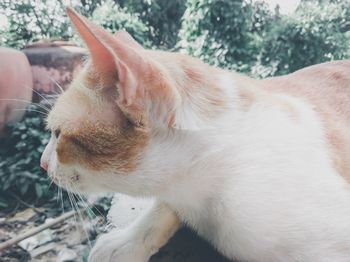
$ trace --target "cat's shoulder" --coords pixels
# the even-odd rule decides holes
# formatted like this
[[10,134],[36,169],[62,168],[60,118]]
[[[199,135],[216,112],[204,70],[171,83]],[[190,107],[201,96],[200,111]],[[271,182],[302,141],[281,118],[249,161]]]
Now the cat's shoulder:
[[350,182],[350,86],[350,60],[336,61],[324,63],[307,67],[285,76],[273,77],[258,81],[258,87],[272,96],[279,94],[285,95],[302,101],[309,105],[319,118],[333,163],[339,173]]

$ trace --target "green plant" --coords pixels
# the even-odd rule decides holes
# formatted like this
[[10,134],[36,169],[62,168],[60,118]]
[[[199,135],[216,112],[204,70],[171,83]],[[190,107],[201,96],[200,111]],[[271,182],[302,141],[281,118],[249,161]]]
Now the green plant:
[[93,13],[92,18],[95,22],[101,25],[112,32],[115,32],[120,29],[123,29],[127,31],[140,43],[145,46],[149,47],[151,44],[148,33],[148,29],[146,25],[141,21],[138,14],[133,14],[129,13],[126,7],[122,8],[112,0],[107,0],[101,5],[96,8]]
[[187,0],[187,8],[183,18],[180,47],[186,50],[188,53],[198,57],[205,61],[218,66],[245,72],[249,72],[251,66],[256,60],[264,34],[272,18],[272,16],[264,3],[260,2],[252,3],[251,1],[239,0],[226,1],[224,0]]
[[48,199],[54,197],[56,190],[53,184],[49,190],[50,180],[45,171],[40,168],[40,157],[49,139],[49,132],[45,130],[44,116],[36,111],[43,110],[38,106],[34,105],[30,105],[26,114],[21,122],[13,123],[9,124],[7,128],[7,137],[0,140],[1,147],[0,148],[0,208],[6,207],[13,195],[28,200]]
[[288,73],[310,65],[332,60],[349,58],[350,27],[350,8],[348,3],[333,3],[330,1],[320,1],[322,3],[317,3],[318,1],[304,1],[298,8],[296,12],[289,16],[282,16],[275,19],[274,25],[269,32],[262,43],[259,63],[269,69],[267,75],[279,75]]
[[[23,1],[1,0],[0,3],[0,14],[6,17],[8,21],[8,27],[0,30],[0,45],[17,48],[23,48],[26,44],[43,39],[66,40],[70,40],[74,34],[66,13],[65,8],[67,4],[64,0]],[[86,16],[91,16],[96,7],[100,4],[102,0],[78,0],[73,2],[71,6],[81,13]]]
[[62,0],[55,1],[51,0],[37,1],[18,1],[4,0],[0,2],[0,13],[6,16],[8,20],[8,27],[6,30],[0,31],[3,43],[0,44],[11,47],[20,48],[24,47],[29,42],[36,41],[40,39],[52,38],[68,40],[71,36],[72,31],[69,30],[69,26],[64,9],[64,4]]
[[130,13],[138,15],[140,19],[147,27],[147,31],[148,37],[151,41],[153,46],[163,49],[170,49],[174,47],[179,39],[178,33],[181,26],[181,19],[185,11],[187,0],[173,0],[169,1],[159,0],[117,0],[118,4],[122,7],[127,9]]

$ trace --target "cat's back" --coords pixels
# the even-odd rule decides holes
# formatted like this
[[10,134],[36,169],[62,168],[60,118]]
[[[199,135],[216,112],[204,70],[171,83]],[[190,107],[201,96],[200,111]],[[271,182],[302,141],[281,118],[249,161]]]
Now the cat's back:
[[303,97],[316,106],[315,109],[320,111],[331,110],[333,114],[343,117],[346,121],[350,123],[350,60],[346,60],[344,61],[337,61],[320,64],[304,68],[293,73],[285,76],[269,78],[261,81],[264,88],[270,91],[287,93],[299,97]]
[[327,141],[334,164],[338,172],[350,182],[350,60],[344,61],[337,61],[320,64],[302,69],[291,74],[285,76],[270,78],[260,81],[262,87],[269,92],[286,94],[300,98],[310,104],[319,115],[325,129],[325,133]]

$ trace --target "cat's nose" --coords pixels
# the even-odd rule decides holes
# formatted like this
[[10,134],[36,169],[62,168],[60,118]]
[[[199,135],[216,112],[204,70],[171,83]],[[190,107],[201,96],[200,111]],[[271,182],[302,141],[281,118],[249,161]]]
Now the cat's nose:
[[48,162],[43,159],[43,157],[41,157],[40,164],[41,168],[43,168],[46,172],[48,169]]

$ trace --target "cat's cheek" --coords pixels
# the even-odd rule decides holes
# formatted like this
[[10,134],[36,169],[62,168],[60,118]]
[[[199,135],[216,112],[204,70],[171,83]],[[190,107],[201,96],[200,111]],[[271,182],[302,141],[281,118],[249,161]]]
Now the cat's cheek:
[[52,177],[54,177],[56,172],[57,166],[57,154],[53,153],[52,153],[50,157],[50,159],[48,169],[47,171],[49,176]]
[[53,151],[50,158],[50,164],[48,170],[48,174],[53,181],[59,186],[68,189],[72,190],[71,188],[76,184],[79,179],[80,176],[74,172],[74,169],[68,165],[68,166],[61,163],[59,161],[56,151]]

